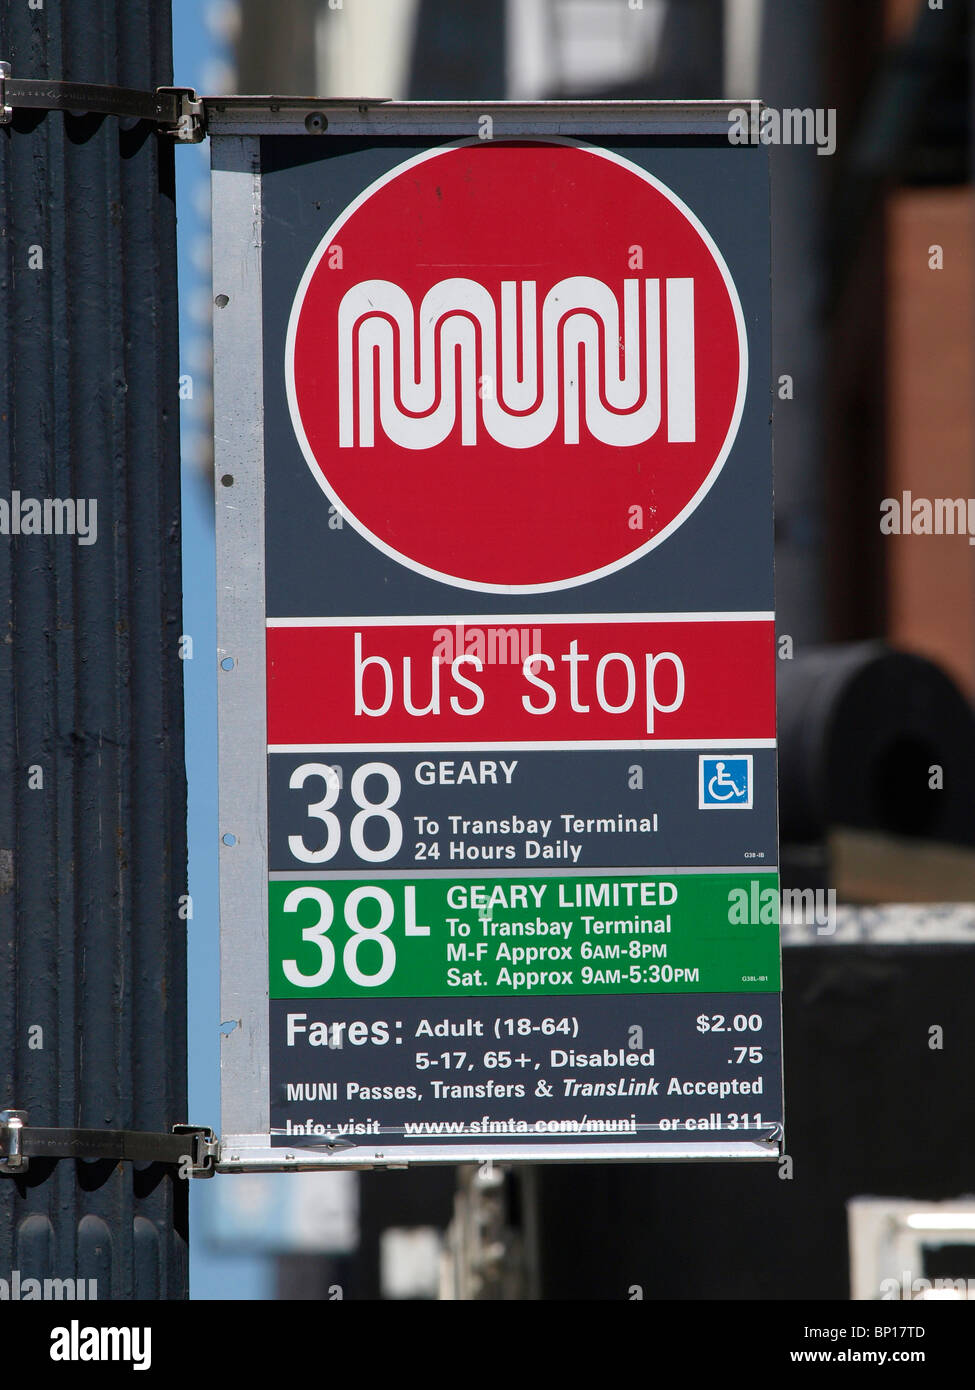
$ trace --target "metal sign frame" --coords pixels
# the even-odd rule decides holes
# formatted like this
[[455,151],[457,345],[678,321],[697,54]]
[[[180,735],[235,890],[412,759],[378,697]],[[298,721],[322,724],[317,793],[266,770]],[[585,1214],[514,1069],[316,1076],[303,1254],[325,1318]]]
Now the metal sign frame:
[[[780,1125],[741,1141],[720,1138],[710,1142],[479,1143],[384,1148],[377,1140],[348,1148],[322,1140],[286,1148],[271,1146],[269,1086],[268,821],[265,620],[264,344],[263,340],[261,136],[265,135],[422,136],[447,141],[470,135],[483,115],[491,115],[497,137],[552,135],[596,139],[624,135],[685,137],[727,135],[733,102],[661,103],[455,103],[341,102],[243,97],[207,101],[212,160],[215,492],[216,496],[219,749],[220,918],[221,922],[222,1128],[218,1171],[288,1170],[343,1167],[400,1167],[420,1163],[677,1160],[776,1159],[784,1149]],[[780,1025],[779,997],[770,995]]]

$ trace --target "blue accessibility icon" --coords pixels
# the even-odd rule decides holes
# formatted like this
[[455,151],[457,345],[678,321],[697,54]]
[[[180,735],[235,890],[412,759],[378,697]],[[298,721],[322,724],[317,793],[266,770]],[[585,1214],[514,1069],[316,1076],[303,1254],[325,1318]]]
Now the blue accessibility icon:
[[699,809],[751,809],[753,804],[753,755],[709,755],[699,757]]

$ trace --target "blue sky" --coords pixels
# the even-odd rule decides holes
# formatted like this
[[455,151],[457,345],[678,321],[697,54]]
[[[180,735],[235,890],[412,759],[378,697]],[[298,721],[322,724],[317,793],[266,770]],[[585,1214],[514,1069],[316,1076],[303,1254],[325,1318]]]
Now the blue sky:
[[[189,1086],[189,1121],[219,1129],[219,1022],[218,961],[215,568],[211,486],[199,463],[198,436],[209,428],[205,413],[205,374],[200,377],[198,352],[209,330],[204,317],[211,292],[208,262],[208,220],[209,144],[180,147],[176,151],[179,240],[181,374],[194,376],[194,397],[181,403],[183,458],[183,632],[193,638],[193,659],[185,661],[186,759],[189,787],[189,869],[194,918],[188,922]],[[191,1297],[205,1299],[257,1299],[271,1296],[269,1261],[257,1258],[217,1253],[206,1238],[219,1185],[234,1179],[220,1177],[191,1185]],[[173,0],[174,81],[202,92],[211,90],[218,65],[225,57],[207,25],[207,15],[217,13],[220,4]]]

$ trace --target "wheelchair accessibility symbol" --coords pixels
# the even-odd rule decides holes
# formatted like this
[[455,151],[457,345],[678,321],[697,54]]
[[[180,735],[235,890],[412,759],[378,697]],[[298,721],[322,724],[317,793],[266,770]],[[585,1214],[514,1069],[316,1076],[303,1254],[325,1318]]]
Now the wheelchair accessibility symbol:
[[751,809],[753,805],[753,755],[701,755],[699,759],[699,809]]

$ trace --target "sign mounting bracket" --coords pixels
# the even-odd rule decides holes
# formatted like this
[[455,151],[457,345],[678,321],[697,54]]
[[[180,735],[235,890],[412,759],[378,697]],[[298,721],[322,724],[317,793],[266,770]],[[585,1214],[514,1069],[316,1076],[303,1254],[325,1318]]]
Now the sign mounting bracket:
[[206,135],[205,102],[190,87],[161,87],[151,91],[119,87],[114,85],[70,82],[59,80],[13,78],[9,61],[0,61],[0,125],[11,125],[15,110],[60,111],[119,117],[152,122],[174,138],[184,143],[199,143]]
[[113,1159],[117,1162],[143,1162],[179,1165],[190,1159],[190,1175],[194,1177],[212,1177],[215,1172],[220,1143],[210,1128],[182,1124],[174,1126],[171,1134],[127,1130],[29,1126],[27,1112],[14,1109],[0,1110],[0,1172],[15,1177],[27,1172],[31,1158]]

